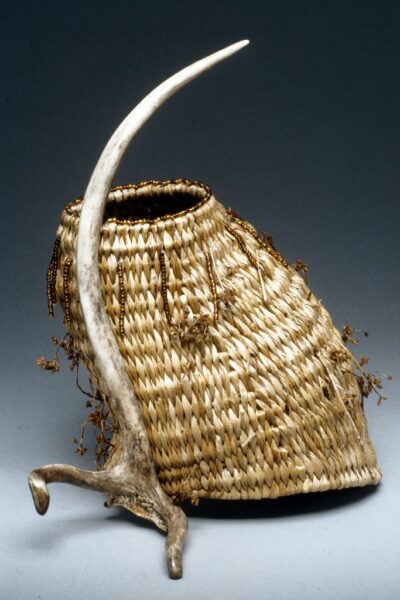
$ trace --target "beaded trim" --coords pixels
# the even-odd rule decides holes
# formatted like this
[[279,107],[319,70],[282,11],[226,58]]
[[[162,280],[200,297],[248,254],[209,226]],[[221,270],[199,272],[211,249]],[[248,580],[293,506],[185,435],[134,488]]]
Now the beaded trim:
[[227,209],[227,213],[231,220],[235,222],[248,232],[260,245],[263,248],[282,264],[283,266],[288,267],[289,265],[285,259],[273,245],[262,238],[252,226],[243,219],[236,213],[231,209]]
[[168,323],[170,327],[173,326],[172,317],[169,309],[168,298],[168,291],[167,293],[168,288],[166,268],[165,257],[164,249],[160,248],[159,255],[161,278],[162,296],[163,300],[164,308],[167,318]]
[[[205,196],[194,205],[184,210],[152,219],[124,219],[110,218],[105,222],[121,225],[126,225],[156,223],[170,219],[174,219],[198,210],[202,206],[211,198],[212,193],[209,187],[205,184],[195,180],[177,179],[175,180],[149,180],[136,184],[130,184],[117,186],[110,188],[110,193],[126,190],[138,190],[144,187],[152,185],[162,188],[171,185],[186,185],[187,187],[196,186],[200,188],[205,192]],[[65,207],[65,211],[72,216],[76,216],[76,212],[72,209],[82,202],[83,198],[82,196],[77,199],[69,203]]]
[[125,287],[123,279],[124,271],[122,262],[119,262],[117,270],[119,286],[119,300],[120,304],[119,325],[119,331],[121,336],[124,336],[125,332],[124,324],[125,310],[126,294]]
[[239,245],[243,252],[247,257],[250,263],[258,270],[264,273],[264,269],[258,262],[251,252],[248,249],[241,235],[227,223],[225,223],[225,227],[230,234],[236,239]]
[[210,252],[208,250],[205,254],[207,270],[210,282],[211,289],[212,293],[214,310],[214,320],[215,324],[218,320],[219,314],[219,301],[217,293],[215,280],[213,270],[213,264]]
[[70,272],[72,261],[70,258],[67,258],[64,265],[63,272],[63,283],[64,303],[64,307],[65,319],[67,326],[71,326],[71,316],[70,303],[69,280]]
[[59,251],[60,245],[60,239],[61,238],[57,237],[54,244],[52,256],[49,265],[47,272],[47,290],[48,308],[48,312],[49,316],[54,317],[54,306],[57,302],[56,291],[55,289],[58,264]]

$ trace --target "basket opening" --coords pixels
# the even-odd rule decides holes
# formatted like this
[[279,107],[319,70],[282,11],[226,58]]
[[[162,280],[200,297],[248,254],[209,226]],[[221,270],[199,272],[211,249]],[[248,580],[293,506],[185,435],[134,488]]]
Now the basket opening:
[[182,189],[182,186],[170,186],[161,188],[156,186],[149,185],[148,189],[144,188],[126,188],[119,194],[111,193],[105,210],[104,221],[111,219],[135,221],[140,220],[152,220],[169,217],[179,214],[188,210],[192,210],[203,203],[205,199],[205,191],[201,188],[197,188],[193,186],[189,189]]

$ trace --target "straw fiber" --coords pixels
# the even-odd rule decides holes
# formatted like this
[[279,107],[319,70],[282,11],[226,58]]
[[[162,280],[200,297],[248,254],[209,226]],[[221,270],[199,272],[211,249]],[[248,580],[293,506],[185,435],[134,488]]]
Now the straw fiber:
[[[378,483],[381,476],[368,434],[359,387],[352,371],[352,358],[324,307],[308,288],[304,280],[252,226],[219,203],[204,184],[182,180],[123,185],[110,191],[101,237],[99,260],[103,298],[142,413],[160,482],[167,493],[174,498],[252,499]],[[95,370],[77,294],[75,254],[81,199],[64,207],[48,278],[49,308],[59,299],[64,313],[64,322],[96,388],[102,391],[101,377]],[[113,445],[118,448],[118,433],[114,434]],[[113,415],[114,422],[118,426],[118,415]]]

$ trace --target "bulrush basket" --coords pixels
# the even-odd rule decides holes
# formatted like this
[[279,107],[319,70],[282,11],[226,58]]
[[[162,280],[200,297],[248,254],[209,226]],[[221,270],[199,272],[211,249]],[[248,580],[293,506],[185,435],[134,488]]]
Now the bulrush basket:
[[[98,182],[81,198],[65,206],[48,275],[49,312],[59,299],[73,352],[84,361],[93,387],[108,407],[113,433],[106,463],[96,474],[64,465],[52,465],[33,471],[29,480],[38,512],[45,512],[48,504],[47,482],[65,481],[107,492],[109,505],[119,504],[167,529],[168,565],[173,578],[181,575],[181,550],[187,521],[175,502],[179,499],[256,499],[379,483],[380,472],[367,430],[359,385],[352,369],[353,360],[331,318],[300,275],[280,254],[267,236],[261,237],[253,226],[219,203],[205,184],[189,180],[151,181],[109,189],[107,177],[100,193]],[[96,277],[85,266],[79,274],[81,214],[90,194],[101,196],[103,207],[97,215],[97,230],[86,228],[84,235],[97,241],[92,254],[97,263]],[[96,315],[103,311],[108,321],[107,342],[114,345],[116,359],[98,359],[105,350],[88,331],[104,327]],[[117,390],[108,369],[114,368],[124,381]],[[84,313],[89,301],[95,306],[92,319]],[[81,280],[98,287],[96,299]],[[119,399],[131,393],[130,404]],[[132,417],[130,406],[137,407]]]
[[[182,180],[158,182],[154,181],[114,189],[109,195],[105,221],[102,227],[99,258],[102,294],[120,350],[140,405],[160,481],[167,494],[190,498],[207,497],[237,499],[260,498],[368,484],[379,478],[374,451],[369,441],[357,381],[351,374],[352,364],[342,340],[322,304],[310,291],[301,276],[267,243],[260,238],[254,228],[221,205],[204,184]],[[81,200],[65,206],[58,232],[59,247],[56,266],[55,293],[62,305],[67,330],[101,394],[102,386],[94,365],[77,294],[75,260]],[[118,425],[118,414],[112,417]]]

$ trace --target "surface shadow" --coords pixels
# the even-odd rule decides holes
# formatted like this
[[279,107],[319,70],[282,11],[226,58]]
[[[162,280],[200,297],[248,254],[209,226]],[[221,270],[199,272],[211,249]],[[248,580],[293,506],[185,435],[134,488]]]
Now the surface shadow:
[[187,502],[183,503],[182,507],[188,517],[195,518],[224,519],[269,519],[293,517],[306,514],[311,514],[329,511],[338,510],[354,503],[366,501],[379,490],[380,486],[368,486],[364,487],[299,494],[273,499],[249,500],[223,500],[201,499],[197,507]]
[[[365,502],[379,491],[382,485],[329,491],[294,495],[276,499],[248,500],[223,500],[201,499],[198,507],[186,502],[181,505],[188,518],[230,520],[290,518],[302,515],[338,510],[355,503]],[[25,529],[18,535],[13,534],[13,543],[17,545],[30,548],[34,551],[48,551],[63,543],[66,539],[110,527],[115,523],[127,523],[139,528],[151,530],[158,535],[162,534],[152,522],[139,517],[120,507],[113,507],[111,512],[103,515],[98,513],[92,516],[85,514],[78,516],[59,517],[42,527]]]
[[[301,515],[318,513],[328,511],[338,510],[352,504],[365,501],[378,492],[382,485],[374,486],[369,486],[303,494],[299,494],[273,499],[249,500],[231,500],[201,499],[197,507],[189,502],[179,504],[188,518],[229,519],[268,519],[294,517]],[[120,507],[115,507],[112,514],[107,517],[106,521],[123,521],[151,529],[155,527],[152,523],[141,518]]]

